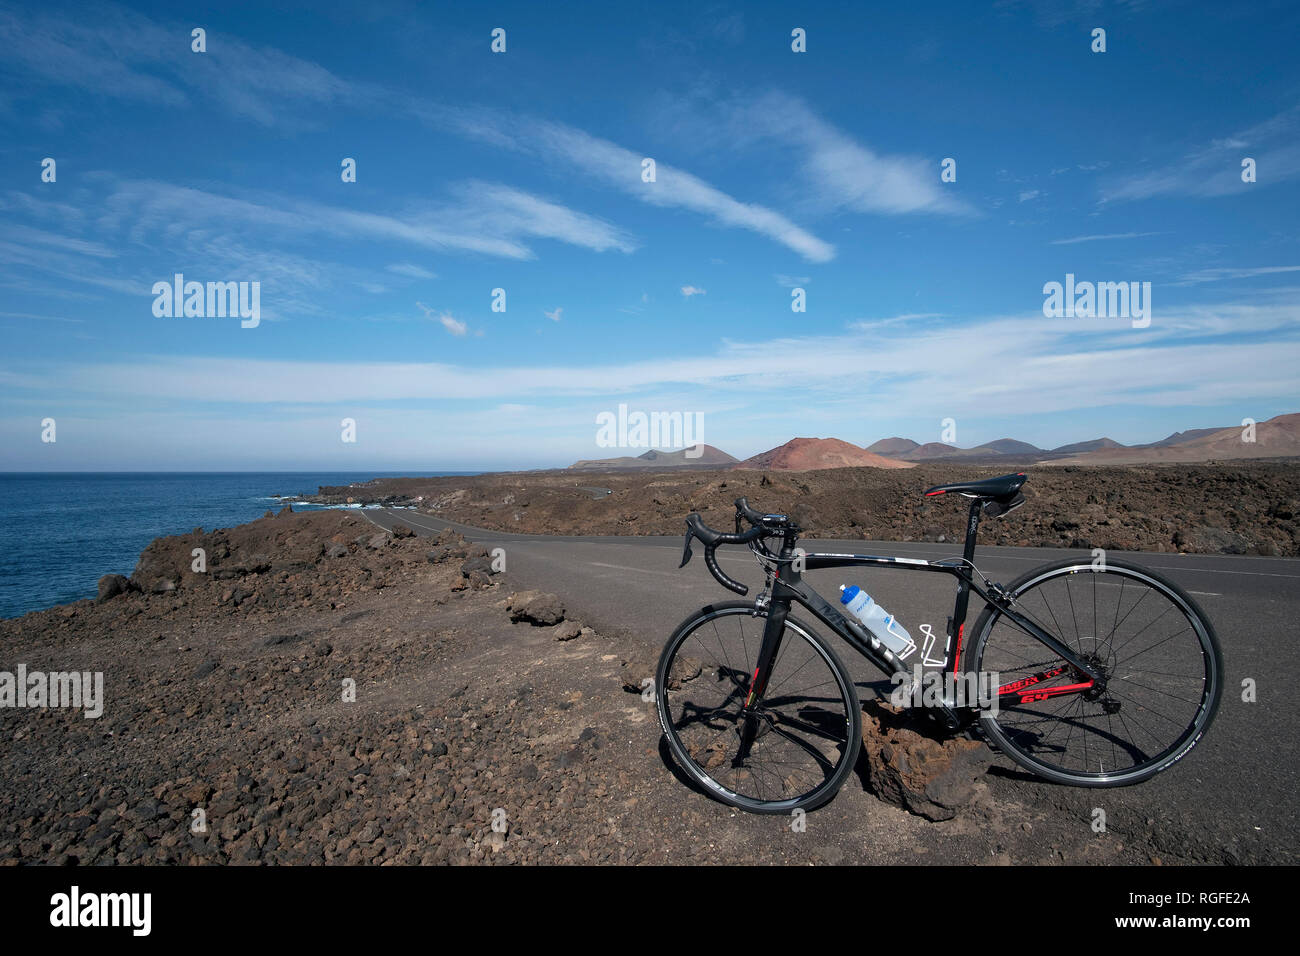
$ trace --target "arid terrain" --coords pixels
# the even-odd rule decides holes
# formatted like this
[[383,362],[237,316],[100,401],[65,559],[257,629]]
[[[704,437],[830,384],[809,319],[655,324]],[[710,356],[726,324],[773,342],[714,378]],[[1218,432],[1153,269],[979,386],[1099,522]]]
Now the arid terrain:
[[[68,709],[5,709],[0,715],[7,744],[0,756],[0,863],[250,863],[787,862],[1132,863],[1267,860],[1268,841],[1224,845],[1211,835],[1186,832],[1175,813],[1129,820],[1119,809],[1107,834],[1093,833],[1085,810],[1096,797],[1057,787],[1029,800],[1007,778],[984,773],[991,755],[960,767],[964,806],[945,810],[904,791],[898,764],[944,768],[941,746],[867,716],[868,740],[856,775],[831,805],[809,816],[805,831],[783,820],[739,814],[688,789],[665,761],[652,704],[633,690],[651,672],[657,649],[643,641],[605,636],[569,618],[560,597],[517,589],[480,549],[451,532],[420,539],[401,526],[386,533],[355,512],[291,513],[287,510],[237,528],[160,539],[147,549],[131,579],[105,575],[97,598],[0,622],[0,669],[103,671],[106,701],[99,719]],[[193,549],[205,549],[206,571],[192,571]]]
[[684,515],[695,509],[714,527],[730,528],[735,497],[746,495],[754,507],[793,514],[809,537],[938,542],[959,540],[964,532],[965,499],[922,496],[933,485],[1024,470],[1029,473],[1025,505],[1000,521],[985,523],[980,538],[986,544],[1225,554],[1300,555],[1300,460],[1110,467],[944,464],[923,463],[907,469],[840,468],[805,472],[689,469],[602,473],[560,471],[511,473],[464,477],[377,480],[360,486],[323,488],[317,499],[324,502],[406,504],[446,519],[478,527],[537,534],[675,534],[682,531]]

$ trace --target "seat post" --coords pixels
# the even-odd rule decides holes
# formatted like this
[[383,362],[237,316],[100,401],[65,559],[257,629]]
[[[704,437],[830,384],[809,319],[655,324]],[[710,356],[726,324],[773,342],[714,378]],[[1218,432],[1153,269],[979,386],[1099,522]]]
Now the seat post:
[[[956,644],[953,657],[948,663],[954,675],[959,671],[964,632],[964,625],[968,609],[969,591],[968,577],[964,576],[959,579],[953,615],[948,621],[949,647],[954,637]],[[963,556],[967,562],[973,562],[980,516],[983,505],[982,498],[974,498],[971,502]]]
[[983,498],[973,498],[970,505],[968,523],[963,554],[964,558],[968,561],[973,560],[976,545],[980,516],[983,506]]

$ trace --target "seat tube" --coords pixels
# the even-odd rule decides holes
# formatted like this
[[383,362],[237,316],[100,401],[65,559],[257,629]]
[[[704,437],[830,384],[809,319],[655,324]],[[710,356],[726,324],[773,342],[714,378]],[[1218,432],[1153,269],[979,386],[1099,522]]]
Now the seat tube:
[[[966,578],[960,578],[954,608],[953,617],[949,620],[948,635],[956,641],[950,641],[950,646],[954,646],[953,659],[950,663],[951,672],[955,675],[959,673],[964,631],[964,626],[968,609],[970,587]],[[982,503],[980,499],[972,499],[969,511],[966,535],[963,552],[963,557],[967,563],[967,574],[974,557]]]

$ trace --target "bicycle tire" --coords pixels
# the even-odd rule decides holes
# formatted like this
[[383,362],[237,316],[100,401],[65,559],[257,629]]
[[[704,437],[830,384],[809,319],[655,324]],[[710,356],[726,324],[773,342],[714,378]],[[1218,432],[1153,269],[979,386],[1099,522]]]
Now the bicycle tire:
[[[1200,647],[1204,683],[1193,716],[1186,729],[1161,752],[1129,769],[1110,772],[1100,771],[1076,770],[1052,764],[1029,750],[1023,737],[1011,732],[997,719],[1002,714],[981,713],[978,726],[987,740],[1022,767],[1045,779],[1073,786],[1100,788],[1138,784],[1173,766],[1196,746],[1212,722],[1222,697],[1223,663],[1221,648],[1211,622],[1194,600],[1174,582],[1151,570],[1127,561],[1109,560],[1097,565],[1086,559],[1069,559],[1031,569],[1006,588],[1019,603],[1028,605],[1027,597],[1036,589],[1051,581],[1066,580],[1066,593],[1070,596],[1072,613],[1076,612],[1068,579],[1079,574],[1115,574],[1121,578],[1119,601],[1116,606],[1116,618],[1123,606],[1124,581],[1133,580],[1166,597],[1184,615]],[[976,623],[965,661],[967,672],[983,673],[990,638],[1003,614],[988,604]],[[1114,652],[1114,631],[1104,644],[1097,635],[1079,638],[1077,650],[1089,642],[1103,653]],[[1097,576],[1092,578],[1093,624],[1103,623],[1095,605]],[[1197,676],[1195,671],[1186,675],[1170,673],[1169,677],[1187,678],[1190,687]],[[1116,734],[1111,723],[1110,741],[1113,752]],[[1036,645],[1048,659],[1052,655],[1044,646]],[[1055,636],[1070,644],[1067,634],[1059,633]],[[1086,762],[1088,730],[1083,735]],[[1024,631],[1008,621],[1008,628]],[[1132,741],[1127,741],[1132,749],[1139,746]],[[1115,681],[1130,680],[1117,675]],[[1129,658],[1147,653],[1148,648]],[[1131,617],[1136,605],[1128,610]]]
[[[694,757],[672,712],[684,695],[672,689],[674,663],[690,638],[701,628],[725,619],[755,619],[757,626],[753,632],[760,642],[767,615],[766,609],[758,610],[752,602],[730,602],[707,606],[684,620],[670,637],[661,654],[655,677],[656,707],[662,729],[676,764],[709,796],[731,806],[758,814],[788,814],[798,810],[812,810],[831,799],[854,769],[861,744],[861,712],[852,678],[836,654],[808,625],[791,616],[787,617],[785,640],[806,643],[813,660],[822,660],[832,677],[839,696],[845,705],[843,746],[830,773],[809,791],[782,799],[762,800],[720,782],[698,761],[699,749]],[[772,693],[789,672],[780,670],[788,645],[783,643],[782,653],[774,664],[765,701],[775,699]],[[772,735],[783,741],[791,728],[810,720],[802,710],[793,723],[784,723],[780,732],[773,728]],[[737,681],[726,694],[724,702],[742,700],[744,687]],[[729,668],[734,673],[752,677],[753,657],[742,665]],[[736,727],[724,727],[717,737],[727,743]],[[714,688],[727,687],[720,678],[715,680]],[[833,725],[838,718],[832,714],[826,724]],[[709,711],[712,717],[720,711],[716,706]],[[779,718],[773,718],[773,727],[782,722]],[[834,740],[820,741],[829,746]],[[708,665],[701,665],[702,676]]]

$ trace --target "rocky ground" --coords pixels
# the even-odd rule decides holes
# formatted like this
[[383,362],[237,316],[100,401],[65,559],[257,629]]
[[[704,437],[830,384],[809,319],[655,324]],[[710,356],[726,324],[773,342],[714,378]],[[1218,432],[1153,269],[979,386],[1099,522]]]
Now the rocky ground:
[[1300,461],[1267,462],[1114,467],[1110,468],[922,465],[908,471],[852,468],[805,472],[663,471],[648,474],[533,472],[442,478],[380,479],[362,486],[321,488],[320,501],[409,504],[446,519],[483,528],[538,534],[678,534],[686,513],[696,509],[715,527],[730,528],[735,497],[746,495],[755,507],[794,514],[809,537],[942,542],[962,539],[965,520],[964,500],[921,495],[929,486],[1027,470],[1026,504],[1003,521],[985,524],[981,538],[983,544],[1200,553],[1300,556]]
[[[1130,819],[1117,807],[1108,833],[1093,833],[1087,810],[1097,798],[1060,787],[1029,803],[1016,799],[983,747],[925,740],[872,703],[864,720],[870,735],[856,774],[832,804],[808,816],[803,830],[785,820],[738,813],[686,788],[665,757],[652,705],[630,690],[651,672],[657,649],[602,635],[568,618],[561,598],[515,588],[480,549],[447,531],[435,539],[385,533],[354,512],[286,513],[233,529],[160,539],[145,551],[131,580],[106,575],[97,598],[0,622],[0,669],[103,671],[106,703],[98,720],[69,709],[0,709],[0,862],[78,864],[475,863],[1226,862],[1225,852],[1181,833],[1178,820]],[[204,549],[205,571],[193,571],[194,549]]]

